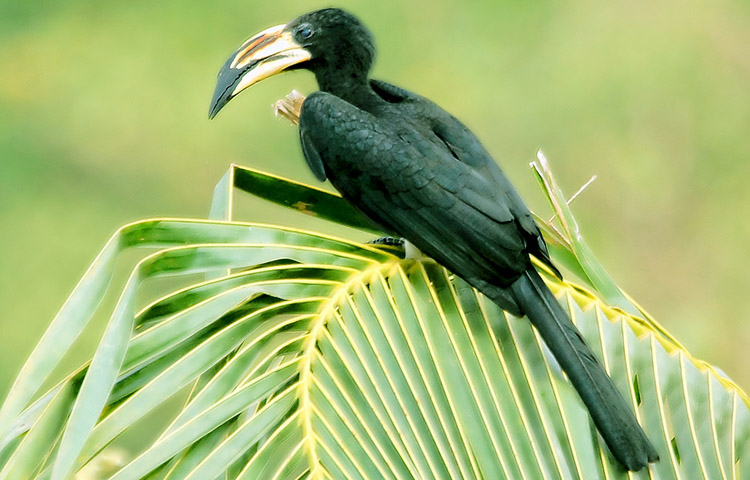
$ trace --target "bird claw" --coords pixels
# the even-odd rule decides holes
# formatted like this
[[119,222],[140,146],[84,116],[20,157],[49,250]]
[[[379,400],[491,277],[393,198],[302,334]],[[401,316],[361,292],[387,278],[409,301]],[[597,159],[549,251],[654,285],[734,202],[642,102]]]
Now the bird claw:
[[405,242],[404,238],[400,238],[389,236],[383,236],[367,242],[367,244],[372,245],[377,245],[397,247],[403,247]]
[[395,248],[404,250],[404,258],[420,260],[421,259],[427,258],[419,249],[406,239],[389,236],[383,236],[367,242],[367,244],[372,245]]
[[306,97],[297,91],[293,90],[283,98],[277,101],[273,105],[275,117],[281,116],[289,120],[292,124],[297,125],[299,124],[299,118],[302,105]]

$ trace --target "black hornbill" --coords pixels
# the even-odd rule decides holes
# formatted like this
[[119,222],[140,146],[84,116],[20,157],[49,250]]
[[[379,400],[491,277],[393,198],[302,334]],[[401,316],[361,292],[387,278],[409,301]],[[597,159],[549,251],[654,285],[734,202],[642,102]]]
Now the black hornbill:
[[637,421],[631,409],[531,263],[532,254],[556,272],[538,228],[523,200],[475,136],[457,119],[427,99],[387,83],[367,78],[375,54],[371,34],[354,16],[339,9],[329,8],[305,14],[285,25],[269,28],[246,41],[221,68],[209,115],[212,119],[229,100],[254,83],[283,71],[305,69],[314,72],[320,89],[306,98],[300,112],[299,134],[305,159],[319,181],[329,180],[342,196],[385,231],[402,237],[479,290],[503,309],[517,316],[527,315],[584,401],[599,431],[615,458],[628,470],[638,470],[659,457]]

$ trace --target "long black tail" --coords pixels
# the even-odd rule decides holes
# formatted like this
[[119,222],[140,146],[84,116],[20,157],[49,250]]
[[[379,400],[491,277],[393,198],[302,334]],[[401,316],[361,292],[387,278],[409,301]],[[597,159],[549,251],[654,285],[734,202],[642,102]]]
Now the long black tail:
[[510,288],[518,304],[538,331],[577,391],[587,408],[596,426],[615,458],[627,469],[635,471],[660,458],[637,421],[631,408],[585,342],[580,333],[555,298],[535,269],[530,268]]

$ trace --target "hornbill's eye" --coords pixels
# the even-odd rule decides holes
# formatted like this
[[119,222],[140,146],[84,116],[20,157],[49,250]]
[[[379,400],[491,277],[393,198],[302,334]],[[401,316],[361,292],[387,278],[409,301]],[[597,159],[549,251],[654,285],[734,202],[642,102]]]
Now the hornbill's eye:
[[312,26],[309,24],[305,23],[296,28],[296,36],[301,40],[307,40],[313,36],[314,32]]

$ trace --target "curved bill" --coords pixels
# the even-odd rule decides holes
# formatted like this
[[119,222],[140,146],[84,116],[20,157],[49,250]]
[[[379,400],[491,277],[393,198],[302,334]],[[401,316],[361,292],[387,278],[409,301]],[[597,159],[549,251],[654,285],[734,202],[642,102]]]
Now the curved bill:
[[294,65],[310,60],[311,54],[299,44],[293,40],[291,33],[285,30],[286,25],[279,25],[265,30],[246,41],[226,62],[219,72],[216,86],[209,112],[209,118],[214,118],[221,108],[243,90],[260,81],[284,70]]

